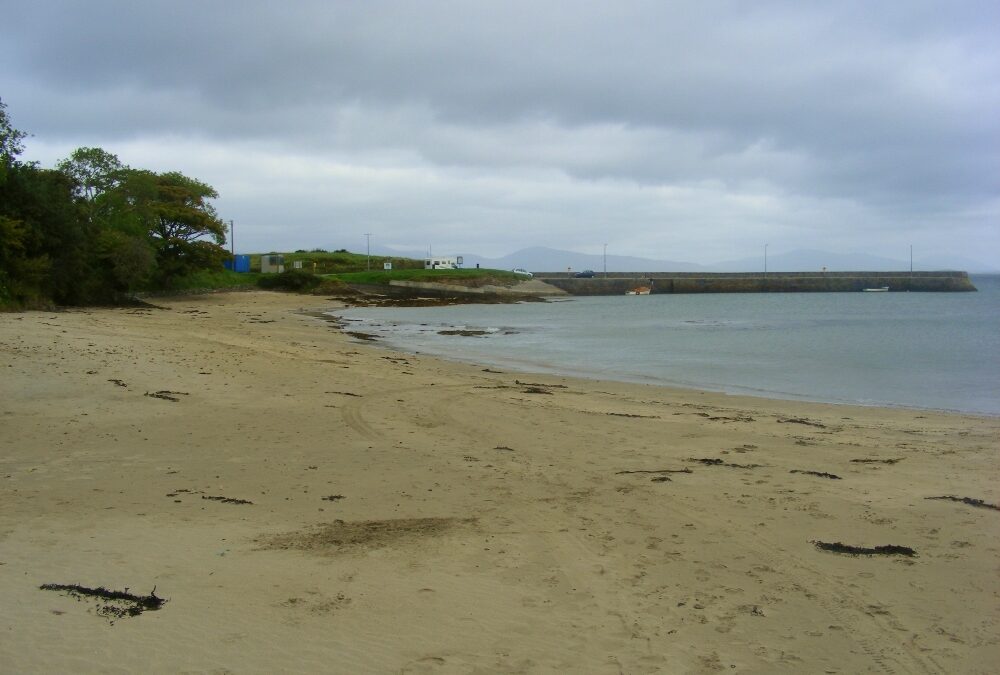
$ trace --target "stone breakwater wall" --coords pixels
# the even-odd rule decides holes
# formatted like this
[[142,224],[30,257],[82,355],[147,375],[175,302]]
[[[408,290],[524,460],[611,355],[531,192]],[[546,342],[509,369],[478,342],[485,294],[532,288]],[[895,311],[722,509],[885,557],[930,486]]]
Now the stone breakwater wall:
[[941,271],[937,272],[854,272],[736,273],[613,273],[598,273],[594,278],[576,278],[570,273],[536,273],[535,278],[561,289],[572,295],[619,295],[640,286],[650,287],[652,293],[750,293],[773,292],[860,292],[867,288],[888,287],[890,292],[953,292],[976,291],[966,272]]

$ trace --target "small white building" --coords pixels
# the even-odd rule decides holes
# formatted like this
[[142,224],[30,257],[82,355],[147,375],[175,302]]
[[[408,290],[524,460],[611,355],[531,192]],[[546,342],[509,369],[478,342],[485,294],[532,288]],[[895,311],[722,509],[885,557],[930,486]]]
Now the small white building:
[[461,257],[437,257],[433,258],[428,258],[424,259],[425,269],[459,269],[459,266],[462,262]]
[[277,254],[265,254],[261,256],[261,273],[282,273],[285,271],[284,264],[284,259],[283,255]]

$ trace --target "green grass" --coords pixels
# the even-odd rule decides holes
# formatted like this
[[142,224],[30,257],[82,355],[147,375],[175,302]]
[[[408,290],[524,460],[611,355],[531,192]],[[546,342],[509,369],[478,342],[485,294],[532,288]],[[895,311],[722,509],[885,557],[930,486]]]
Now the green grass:
[[[524,279],[508,271],[481,269],[434,270],[423,269],[423,260],[371,256],[343,251],[337,252],[302,252],[283,253],[286,272],[295,272],[294,261],[302,261],[301,273],[317,274],[327,281],[313,292],[334,292],[340,284],[386,285],[392,280],[421,281],[443,283],[475,287],[490,284],[510,286]],[[277,275],[263,275],[259,272],[261,254],[251,254],[250,273],[238,273],[226,270],[200,271],[174,281],[170,291],[185,291],[208,290],[258,286],[258,279]],[[384,262],[391,262],[394,268],[389,271],[382,270]]]
[[[293,262],[302,261],[302,271],[320,274],[333,274],[366,270],[369,266],[373,269],[382,270],[384,263],[391,262],[394,269],[422,269],[424,261],[414,259],[377,256],[369,257],[365,254],[360,254],[344,252],[305,252],[283,253],[286,269],[290,270],[294,268]],[[250,263],[250,270],[260,271],[260,259],[262,254],[251,254]]]
[[255,286],[258,278],[262,275],[258,273],[239,273],[227,270],[203,270],[173,280],[170,290],[183,291],[221,289],[238,287]]

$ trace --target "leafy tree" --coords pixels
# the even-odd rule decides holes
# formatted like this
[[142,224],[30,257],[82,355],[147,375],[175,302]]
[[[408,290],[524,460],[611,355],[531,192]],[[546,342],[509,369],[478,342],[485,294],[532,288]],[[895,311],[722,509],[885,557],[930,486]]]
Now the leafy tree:
[[211,186],[177,172],[159,174],[142,170],[127,170],[119,194],[112,196],[124,197],[123,206],[143,227],[155,252],[158,279],[167,286],[175,277],[198,268],[220,266],[227,253],[222,247],[226,240],[226,227],[209,200],[219,196]]
[[0,183],[0,216],[6,219],[5,234],[7,253],[4,267],[16,271],[6,274],[15,280],[9,285],[14,300],[21,303],[47,297],[61,304],[77,304],[87,301],[95,291],[93,274],[90,268],[92,230],[72,196],[72,183],[60,172],[38,168],[33,164],[16,163],[6,169]]
[[96,243],[97,254],[103,271],[105,287],[110,290],[114,299],[120,299],[123,295],[129,298],[133,297],[136,290],[144,285],[151,277],[156,267],[155,253],[148,240],[143,237],[132,236],[124,232],[112,229],[104,229],[100,234]]
[[150,283],[165,287],[178,276],[203,268],[222,268],[226,228],[211,203],[218,195],[211,186],[177,172],[159,173],[125,167],[115,155],[99,148],[82,147],[58,164],[58,170],[40,169],[36,163],[19,161],[26,133],[12,127],[5,105],[0,100],[0,306],[30,306],[50,303],[75,304],[119,299]]
[[81,147],[74,151],[70,157],[56,164],[58,169],[75,181],[77,194],[88,201],[93,201],[103,193],[114,188],[120,183],[123,176],[123,171],[127,169],[120,161],[117,156],[100,148]]
[[22,140],[28,135],[24,132],[13,128],[6,110],[7,106],[0,99],[0,166],[7,167],[15,163],[16,159],[23,151],[23,147]]

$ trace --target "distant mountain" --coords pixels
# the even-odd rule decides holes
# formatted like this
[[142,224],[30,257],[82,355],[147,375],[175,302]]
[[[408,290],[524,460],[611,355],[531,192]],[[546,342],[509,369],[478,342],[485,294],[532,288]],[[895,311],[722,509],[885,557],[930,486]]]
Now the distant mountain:
[[[438,251],[438,255],[463,256],[463,268],[474,268],[478,263],[482,268],[499,269],[523,268],[533,272],[581,271],[587,269],[603,272],[605,261],[602,254],[585,254],[543,247],[529,247],[498,258],[489,258],[470,253]],[[801,249],[780,253],[769,253],[767,261],[768,272],[820,271],[825,267],[829,271],[903,271],[909,269],[909,260],[894,259],[862,253],[838,253],[808,249]],[[764,270],[763,249],[759,256],[730,260],[708,265],[687,262],[614,255],[607,255],[607,270],[613,272],[754,272]],[[939,256],[914,260],[914,270],[958,270],[982,273],[1000,273],[1000,265],[991,266],[978,261],[957,257]],[[374,246],[371,254],[421,259],[426,256],[426,251],[406,251]]]

